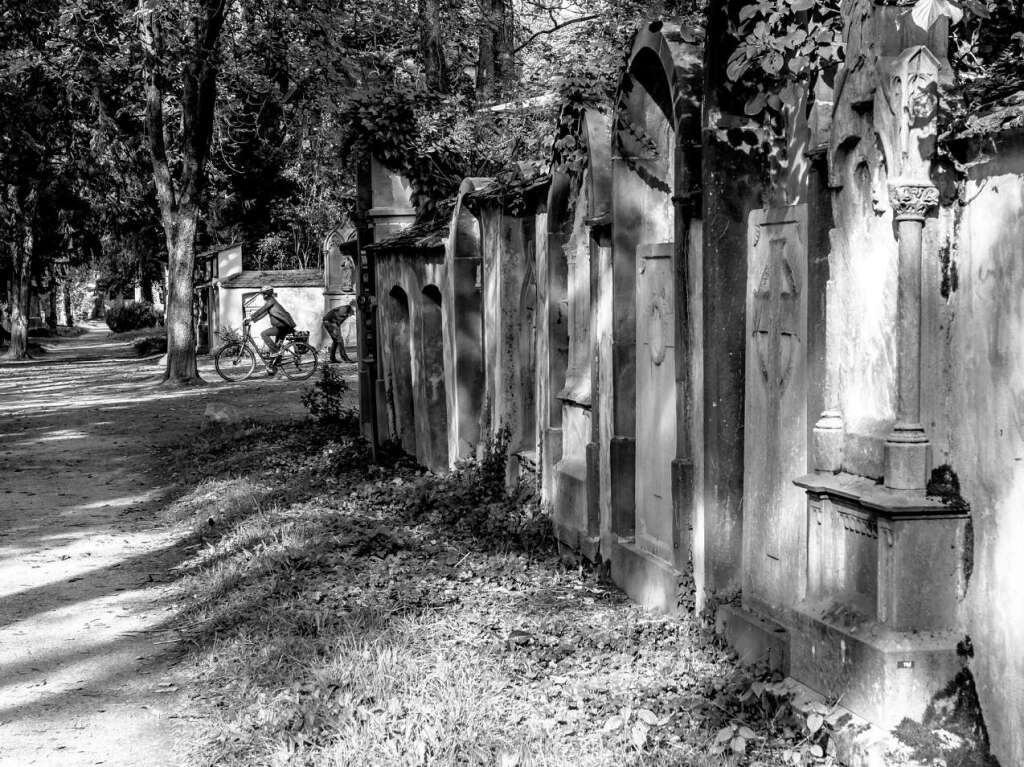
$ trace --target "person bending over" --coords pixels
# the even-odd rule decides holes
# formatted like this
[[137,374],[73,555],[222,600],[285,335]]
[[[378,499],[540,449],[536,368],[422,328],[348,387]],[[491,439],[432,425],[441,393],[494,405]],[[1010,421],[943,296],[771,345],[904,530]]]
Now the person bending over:
[[356,303],[353,299],[349,304],[336,307],[327,312],[322,319],[323,327],[332,339],[332,343],[330,351],[330,361],[333,363],[337,362],[336,353],[340,353],[341,359],[346,362],[352,362],[347,353],[342,335],[342,325],[347,319],[355,314],[356,308]]
[[260,292],[265,301],[264,305],[254,312],[250,317],[245,320],[245,324],[249,325],[265,316],[269,316],[270,322],[270,327],[260,333],[267,347],[274,355],[274,362],[280,358],[279,344],[284,340],[289,333],[295,331],[295,323],[291,315],[277,300],[273,288],[269,286],[263,286]]

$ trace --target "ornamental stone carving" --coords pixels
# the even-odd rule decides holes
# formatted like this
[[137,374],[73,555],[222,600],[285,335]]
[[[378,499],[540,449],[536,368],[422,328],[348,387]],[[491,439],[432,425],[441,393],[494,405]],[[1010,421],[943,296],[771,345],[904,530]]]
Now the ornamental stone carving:
[[931,209],[937,206],[939,201],[938,188],[926,182],[915,182],[897,179],[889,183],[889,196],[896,220],[923,220]]

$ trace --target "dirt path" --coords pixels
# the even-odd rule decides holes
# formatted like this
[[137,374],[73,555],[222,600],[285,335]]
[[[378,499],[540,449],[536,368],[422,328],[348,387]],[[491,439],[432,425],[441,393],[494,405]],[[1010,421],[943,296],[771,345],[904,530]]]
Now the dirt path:
[[0,763],[3,767],[103,765],[162,767],[175,764],[175,740],[187,736],[187,720],[180,717],[175,635],[163,629],[176,610],[175,588],[167,573],[185,554],[181,531],[162,522],[159,512],[175,478],[161,472],[161,448],[199,432],[207,402],[226,402],[241,408],[246,416],[268,420],[293,418],[304,413],[298,394],[309,384],[261,378],[244,384],[224,385],[206,363],[200,370],[210,385],[192,390],[165,390],[156,386],[160,370],[153,360],[135,359],[130,344],[110,340],[105,327],[92,326],[84,337],[43,342],[49,352],[38,361],[0,366]]

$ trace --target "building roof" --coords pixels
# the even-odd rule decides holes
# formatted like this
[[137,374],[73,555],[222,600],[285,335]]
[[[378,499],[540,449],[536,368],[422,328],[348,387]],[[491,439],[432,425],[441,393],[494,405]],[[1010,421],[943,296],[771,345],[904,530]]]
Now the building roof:
[[447,201],[438,206],[436,215],[427,220],[414,224],[388,239],[366,246],[365,250],[386,253],[402,251],[424,251],[431,252],[443,250],[448,237],[451,217],[454,206],[453,201]]
[[493,204],[506,205],[511,201],[522,200],[536,192],[546,192],[551,180],[550,174],[537,174],[527,178],[515,177],[505,180],[495,180],[480,189],[470,192],[465,196],[468,200]]
[[207,250],[196,255],[196,259],[209,259],[215,257],[220,253],[244,245],[241,241]]
[[268,285],[272,287],[324,287],[324,272],[320,269],[300,269],[298,270],[246,270],[225,279],[220,282],[221,287],[234,289],[249,288],[258,288],[264,285]]

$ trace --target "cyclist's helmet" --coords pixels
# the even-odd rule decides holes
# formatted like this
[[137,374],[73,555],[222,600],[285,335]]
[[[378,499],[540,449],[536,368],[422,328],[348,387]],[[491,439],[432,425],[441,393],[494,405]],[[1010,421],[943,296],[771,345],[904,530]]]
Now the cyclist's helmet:
[[274,295],[274,290],[272,286],[265,285],[261,287],[260,293],[265,296],[270,295]]

